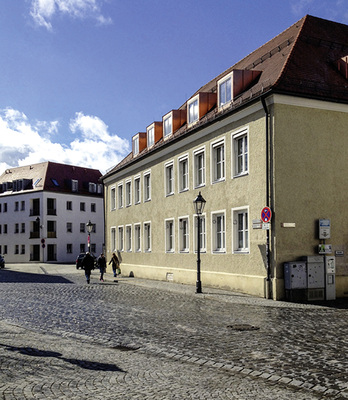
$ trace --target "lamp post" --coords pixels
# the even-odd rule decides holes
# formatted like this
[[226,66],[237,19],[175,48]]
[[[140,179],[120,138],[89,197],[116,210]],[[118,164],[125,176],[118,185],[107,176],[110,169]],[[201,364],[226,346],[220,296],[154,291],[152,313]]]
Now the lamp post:
[[201,275],[200,268],[201,265],[200,252],[201,243],[200,245],[201,224],[201,215],[205,206],[206,201],[202,196],[200,191],[197,197],[193,202],[194,204],[195,212],[197,215],[197,274],[196,289],[196,293],[202,293]]
[[90,235],[92,231],[93,227],[93,225],[91,221],[89,220],[88,224],[87,222],[86,225],[88,233],[88,251],[90,254]]

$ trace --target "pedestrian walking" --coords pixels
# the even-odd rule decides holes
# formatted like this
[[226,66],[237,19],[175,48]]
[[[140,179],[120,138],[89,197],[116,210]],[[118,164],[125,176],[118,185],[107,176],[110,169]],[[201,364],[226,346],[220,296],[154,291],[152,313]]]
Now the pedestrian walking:
[[109,265],[112,264],[112,266],[114,277],[117,277],[117,273],[118,274],[120,273],[120,269],[119,267],[120,263],[118,258],[114,252],[112,255],[111,261],[110,259]]
[[100,281],[103,282],[104,282],[104,274],[106,271],[106,261],[105,257],[103,253],[102,252],[98,258],[97,263],[97,264],[99,268],[100,272]]
[[90,253],[88,251],[82,261],[82,267],[85,271],[85,275],[88,285],[90,282],[90,278],[91,272],[94,268],[94,259]]

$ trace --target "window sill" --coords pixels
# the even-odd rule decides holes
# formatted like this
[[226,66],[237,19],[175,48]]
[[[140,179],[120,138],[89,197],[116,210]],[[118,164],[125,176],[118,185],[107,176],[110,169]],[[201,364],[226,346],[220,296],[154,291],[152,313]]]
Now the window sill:
[[223,182],[225,182],[226,181],[225,176],[224,178],[217,180],[212,181],[212,184],[217,184]]
[[249,255],[250,253],[250,251],[248,250],[235,250],[234,249],[233,254],[245,255]]
[[233,175],[232,179],[235,179],[241,177],[248,176],[249,174],[248,170],[247,172],[246,172],[239,174]]

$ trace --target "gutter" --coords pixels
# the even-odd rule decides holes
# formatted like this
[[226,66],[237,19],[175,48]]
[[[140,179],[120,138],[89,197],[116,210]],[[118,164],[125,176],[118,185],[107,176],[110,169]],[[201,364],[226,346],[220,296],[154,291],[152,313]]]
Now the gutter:
[[[265,100],[265,97],[261,97],[261,101],[265,114],[266,148],[266,206],[271,208],[270,200],[270,129],[269,127],[270,113]],[[271,268],[271,257],[269,248],[270,242],[270,231],[266,229],[266,268],[267,272],[266,281],[266,298],[271,299],[273,298]]]

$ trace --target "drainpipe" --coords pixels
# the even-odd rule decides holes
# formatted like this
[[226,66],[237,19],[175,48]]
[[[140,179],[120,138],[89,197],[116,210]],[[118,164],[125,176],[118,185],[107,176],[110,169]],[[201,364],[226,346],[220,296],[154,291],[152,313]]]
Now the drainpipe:
[[[264,97],[261,97],[261,101],[265,114],[265,120],[266,142],[266,206],[271,208],[270,199],[270,143],[270,139],[269,124],[270,114]],[[266,230],[266,268],[267,272],[266,283],[267,286],[266,295],[268,299],[273,299],[272,286],[272,282],[270,261],[270,249],[269,251],[270,243],[270,230]],[[271,209],[271,210],[273,214],[273,210]]]

